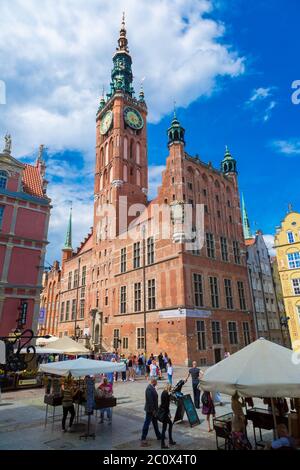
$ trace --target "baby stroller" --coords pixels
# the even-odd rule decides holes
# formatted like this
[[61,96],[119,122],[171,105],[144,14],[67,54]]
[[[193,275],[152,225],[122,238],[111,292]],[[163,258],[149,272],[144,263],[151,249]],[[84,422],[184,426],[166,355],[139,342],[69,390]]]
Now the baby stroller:
[[183,385],[184,387],[185,382],[184,380],[180,380],[174,387],[171,392],[171,399],[174,403],[175,402],[180,398],[183,396],[182,390],[181,392]]

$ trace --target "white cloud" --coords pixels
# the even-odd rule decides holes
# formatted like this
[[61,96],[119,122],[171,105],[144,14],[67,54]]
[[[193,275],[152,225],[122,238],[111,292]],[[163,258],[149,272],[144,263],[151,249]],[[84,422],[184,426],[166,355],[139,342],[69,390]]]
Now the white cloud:
[[5,80],[7,87],[7,104],[0,118],[0,135],[8,129],[14,136],[14,153],[18,155],[29,153],[42,142],[54,149],[76,148],[84,151],[90,159],[94,149],[94,130],[97,105],[103,84],[109,85],[112,64],[111,59],[117,43],[121,12],[125,10],[130,51],[132,55],[136,91],[143,77],[147,77],[144,83],[150,122],[156,122],[171,110],[175,98],[179,107],[188,105],[200,96],[212,94],[218,76],[237,76],[244,71],[243,59],[233,52],[231,47],[220,42],[225,31],[224,25],[206,16],[212,11],[212,0],[155,0],[88,0],[67,0],[55,3],[51,0],[12,0],[0,4],[1,27],[0,32],[0,49],[1,79]]
[[273,98],[276,88],[274,87],[260,87],[253,90],[249,99],[245,104],[246,108],[251,108],[255,110],[255,120],[261,120],[264,122],[268,122],[272,115],[272,112],[277,105],[277,101]]
[[263,237],[269,252],[269,254],[271,257],[276,255],[276,252],[274,248],[274,235],[268,234],[264,235],[263,236]]
[[254,89],[252,92],[252,94],[249,101],[252,102],[254,102],[258,100],[262,100],[267,98],[272,95],[271,94],[272,88],[267,88],[259,87],[261,88]]
[[[122,11],[126,10],[126,25],[135,78],[135,88],[138,93],[140,80],[145,77],[144,86],[149,112],[149,121],[155,123],[171,111],[175,99],[178,107],[186,107],[200,96],[213,94],[219,76],[235,77],[244,72],[244,58],[238,56],[230,45],[223,44],[225,25],[208,17],[213,10],[213,0],[113,0],[65,0],[57,3],[52,0],[12,0],[0,3],[1,26],[0,31],[0,79],[5,81],[7,94],[7,104],[0,109],[0,136],[9,131],[13,138],[13,156],[33,155],[41,143],[47,145],[49,156],[47,174],[50,178],[49,191],[53,205],[49,235],[50,243],[47,258],[57,257],[64,238],[68,216],[69,200],[73,200],[75,245],[84,236],[92,222],[92,183],[90,179],[94,164],[95,134],[95,116],[103,84],[109,86],[113,54],[116,48]],[[75,163],[58,160],[55,153],[72,150],[82,152],[84,163],[79,175]],[[160,183],[162,167],[152,167],[149,172],[150,198],[155,197],[157,187]],[[77,183],[80,175],[84,183]]]
[[165,166],[161,165],[157,165],[159,166],[149,166],[148,172],[149,188],[149,199],[153,199],[157,196],[157,192],[158,188],[162,183],[162,173],[165,169]]
[[300,153],[300,140],[295,138],[296,139],[284,140],[276,140],[271,143],[271,145],[274,149],[280,153],[288,155],[299,155]]

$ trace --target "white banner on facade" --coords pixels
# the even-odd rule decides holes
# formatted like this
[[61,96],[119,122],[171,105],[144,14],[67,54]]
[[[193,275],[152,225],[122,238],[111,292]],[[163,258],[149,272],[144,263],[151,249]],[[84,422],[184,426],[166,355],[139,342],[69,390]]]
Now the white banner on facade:
[[176,318],[208,318],[212,316],[212,312],[207,310],[189,309],[183,309],[179,308],[179,309],[160,311],[159,316],[161,319]]

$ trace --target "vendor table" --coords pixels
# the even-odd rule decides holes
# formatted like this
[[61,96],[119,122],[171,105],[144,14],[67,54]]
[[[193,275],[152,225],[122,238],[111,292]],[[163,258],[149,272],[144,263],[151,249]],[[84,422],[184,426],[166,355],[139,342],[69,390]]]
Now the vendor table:
[[[54,423],[62,420],[63,415],[60,410],[57,414],[57,407],[62,407],[62,397],[59,396],[45,395],[44,400],[45,405],[46,403],[46,410],[44,426],[46,427],[50,419],[51,427],[52,433],[54,428]],[[108,398],[96,398],[94,410],[95,410],[95,418],[97,419],[98,415],[98,411],[105,408],[111,408],[117,406],[117,400],[113,397]],[[82,416],[86,415],[85,408],[86,402],[81,400],[75,400],[74,403],[76,413],[75,420],[75,424],[79,426]]]
[[[231,434],[232,426],[233,413],[229,413],[224,415],[223,415],[213,419],[213,424],[216,435],[216,441],[217,449],[219,450],[223,449],[228,451],[228,447]],[[219,445],[219,438],[220,438],[224,439],[224,443],[223,445]]]
[[[262,436],[262,430],[274,430],[274,421],[272,411],[266,410],[268,409],[254,407],[254,408],[247,409],[247,412],[246,416],[247,420],[252,421],[253,425],[253,431],[256,449],[257,446],[264,447],[264,442]],[[287,414],[282,416],[276,415],[276,420],[277,424],[285,424],[288,428],[288,418]],[[257,441],[256,433],[256,429],[260,430],[259,431],[259,436],[261,438]]]
[[56,410],[57,406],[62,407],[62,397],[58,396],[57,397],[50,395],[45,395],[44,400],[45,405],[46,403],[46,410],[44,427],[46,428],[47,424],[48,424],[49,414],[49,407],[51,407],[52,413],[50,416],[52,426],[51,427],[52,433],[53,431],[55,421],[61,420],[63,415],[61,414],[56,414]]

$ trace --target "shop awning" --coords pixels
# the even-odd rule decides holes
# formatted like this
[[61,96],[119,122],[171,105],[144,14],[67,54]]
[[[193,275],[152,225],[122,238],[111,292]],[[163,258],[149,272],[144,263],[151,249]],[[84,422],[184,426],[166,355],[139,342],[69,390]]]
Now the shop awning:
[[47,364],[43,364],[39,366],[39,371],[55,375],[66,376],[70,374],[74,377],[83,377],[89,375],[104,374],[116,372],[121,372],[126,370],[126,366],[122,363],[101,361],[82,358],[78,358],[80,359],[55,362]]
[[230,395],[234,395],[237,390],[241,396],[262,397],[300,397],[300,362],[295,355],[292,350],[286,348],[262,338],[261,338],[241,350],[208,369],[200,383],[203,390],[214,392],[216,391]]

